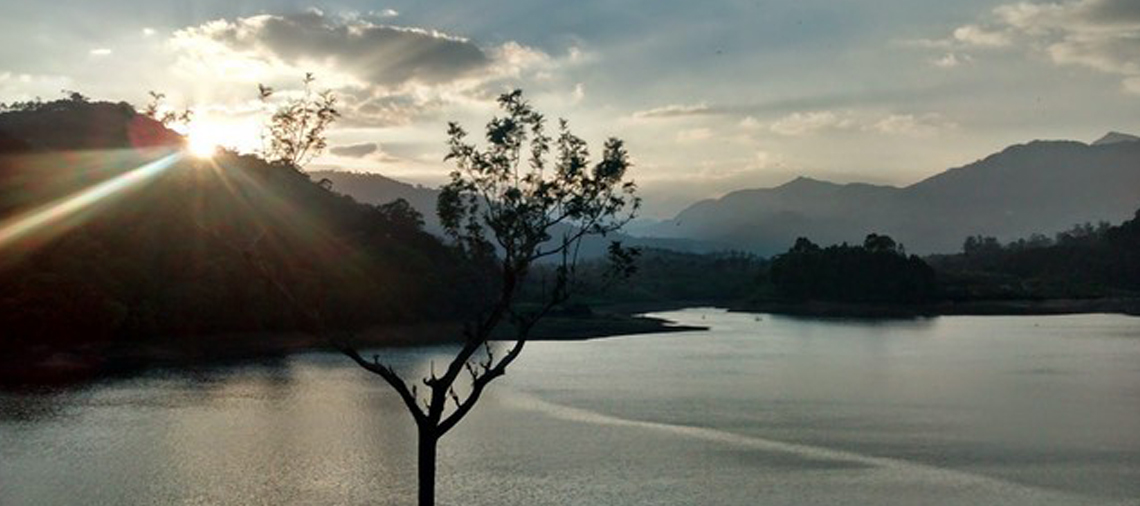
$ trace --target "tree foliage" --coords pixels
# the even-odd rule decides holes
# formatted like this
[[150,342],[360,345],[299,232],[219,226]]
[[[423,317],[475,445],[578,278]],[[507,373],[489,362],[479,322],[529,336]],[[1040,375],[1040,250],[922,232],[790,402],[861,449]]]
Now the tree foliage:
[[1003,244],[995,237],[971,236],[964,241],[962,253],[955,255],[939,255],[931,258],[934,266],[943,274],[951,297],[959,299],[991,298],[1007,299],[1082,298],[1098,297],[1140,290],[1140,210],[1135,218],[1118,225],[1083,223],[1049,237],[1039,233]]
[[190,123],[193,118],[193,111],[189,108],[184,108],[181,112],[177,112],[167,107],[165,103],[166,96],[164,93],[153,91],[148,91],[150,99],[141,113],[159,122],[164,126],[169,127],[177,123],[185,125]]
[[780,296],[795,300],[814,300],[867,303],[913,303],[930,301],[936,297],[937,287],[934,271],[916,255],[907,256],[903,247],[887,235],[869,234],[862,245],[852,246],[845,244],[822,248],[805,238],[799,238],[788,252],[773,258],[770,269],[770,279]]
[[[479,255],[495,245],[504,255],[504,262],[514,265],[527,265],[544,257],[572,252],[584,235],[604,235],[618,229],[631,218],[640,204],[633,182],[623,180],[630,163],[623,141],[615,138],[606,141],[600,162],[591,165],[585,141],[571,133],[565,120],[560,120],[557,140],[545,133],[546,119],[530,107],[518,90],[499,97],[500,105],[508,114],[494,119],[486,126],[487,149],[481,151],[467,141],[467,132],[455,122],[449,125],[449,154],[445,157],[458,165],[439,198],[439,215],[446,231],[465,252]],[[547,244],[562,224],[574,229],[554,244]],[[557,160],[547,160],[553,148],[557,154]]]
[[[340,115],[337,106],[337,99],[331,90],[316,92],[313,88],[316,79],[312,73],[307,73],[302,81],[303,87],[299,96],[287,99],[278,105],[270,119],[263,134],[263,157],[270,162],[285,165],[299,169],[323,153],[327,146],[326,131]],[[259,85],[259,99],[266,103],[278,93],[270,87]]]
[[[434,504],[436,443],[471,411],[490,382],[505,374],[507,367],[519,356],[535,324],[572,294],[578,249],[584,237],[612,233],[632,218],[639,204],[633,183],[625,179],[631,161],[620,139],[606,140],[599,162],[591,162],[586,143],[570,132],[566,121],[561,121],[557,138],[551,138],[545,131],[546,120],[516,91],[500,96],[498,101],[505,114],[487,123],[484,148],[468,141],[468,133],[456,123],[449,124],[449,155],[456,167],[438,199],[438,214],[456,249],[474,264],[488,266],[489,276],[482,278],[485,297],[470,301],[479,314],[463,325],[460,349],[439,374],[434,368],[420,383],[427,387],[424,393],[374,356],[370,361],[348,345],[341,348],[361,366],[385,379],[399,394],[416,422],[419,433],[420,505]],[[518,305],[518,294],[534,263],[545,258],[557,259],[557,269],[537,305]],[[622,266],[618,270],[627,273],[635,255],[617,244],[610,247],[611,257]],[[514,342],[504,351],[496,351],[489,341],[504,337]],[[399,203],[387,210],[394,215],[406,215]]]

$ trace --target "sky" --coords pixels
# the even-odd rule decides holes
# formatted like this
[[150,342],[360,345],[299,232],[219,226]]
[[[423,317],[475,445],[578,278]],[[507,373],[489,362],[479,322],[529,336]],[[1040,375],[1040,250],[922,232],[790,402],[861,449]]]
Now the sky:
[[164,92],[169,108],[193,108],[196,118],[190,129],[239,150],[257,150],[261,127],[272,106],[258,99],[257,84],[273,86],[280,100],[295,95],[306,72],[316,74],[316,88],[333,90],[344,115],[330,134],[330,150],[309,167],[376,172],[429,186],[442,182],[450,169],[443,160],[447,121],[456,121],[475,133],[495,114],[494,97],[517,87],[549,118],[562,117],[597,150],[607,136],[626,140],[649,218],[668,218],[694,201],[737,189],[775,186],[801,175],[831,181],[904,185],[1032,139],[1094,140],[1110,130],[1140,133],[1140,0],[989,1],[870,0],[636,1],[602,0],[377,1],[155,0],[58,0],[52,3],[0,0],[0,102],[58,97],[65,88],[99,99],[147,104],[149,90]]

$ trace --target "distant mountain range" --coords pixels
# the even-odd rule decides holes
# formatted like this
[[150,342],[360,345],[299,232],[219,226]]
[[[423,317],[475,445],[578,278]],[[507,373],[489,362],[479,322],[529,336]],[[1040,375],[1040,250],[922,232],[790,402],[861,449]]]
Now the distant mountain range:
[[426,230],[437,235],[442,234],[443,231],[435,211],[439,190],[400,181],[375,173],[322,170],[307,172],[313,181],[320,181],[326,179],[331,182],[334,191],[353,197],[357,201],[373,204],[384,204],[402,198],[423,215]]
[[1035,233],[1053,234],[1079,223],[1129,219],[1140,206],[1140,137],[1114,132],[1091,144],[1071,141],[1037,141],[1013,146],[967,166],[951,169],[907,187],[834,183],[801,177],[775,188],[740,190],[721,197],[695,203],[670,220],[639,228],[639,234],[707,241],[766,255],[784,252],[798,237],[805,236],[818,243],[861,242],[867,233],[885,233],[905,244],[909,251],[922,254],[959,251],[966,236],[981,234],[1009,240]]
[[[326,179],[331,182],[333,191],[347,195],[361,202],[373,204],[383,204],[402,198],[423,215],[426,231],[442,236],[443,230],[435,211],[439,190],[403,182],[378,174],[370,173],[322,170],[309,172],[310,178],[315,181]],[[646,247],[693,253],[709,252],[725,248],[702,241],[697,241],[683,238],[639,237],[618,233],[604,238],[592,236],[583,240],[580,253],[581,258],[595,258],[605,254],[610,241],[621,241],[625,246]]]
[[[734,191],[720,198],[698,201],[667,221],[636,221],[626,234],[615,237],[628,245],[661,247],[692,252],[733,249],[768,255],[784,252],[800,236],[822,244],[846,242],[860,243],[868,233],[886,233],[902,243],[912,252],[920,254],[958,252],[966,237],[979,234],[1010,240],[1038,233],[1052,234],[1082,222],[1118,222],[1131,217],[1140,205],[1140,137],[1113,131],[1091,144],[1073,141],[1036,141],[1011,147],[973,163],[946,171],[906,187],[854,183],[841,184],[801,177],[777,187]],[[365,202],[382,203],[402,197],[423,213],[428,231],[441,231],[434,212],[437,190],[411,185],[376,174],[321,171],[310,173],[314,179],[329,178],[335,190]]]

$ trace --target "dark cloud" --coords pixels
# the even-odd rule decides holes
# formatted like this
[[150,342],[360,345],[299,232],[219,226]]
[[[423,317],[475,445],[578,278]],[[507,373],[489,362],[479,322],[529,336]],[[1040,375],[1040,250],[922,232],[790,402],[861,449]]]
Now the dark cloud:
[[285,16],[262,15],[230,21],[220,20],[184,30],[182,36],[201,37],[222,44],[237,52],[256,55],[268,60],[278,60],[292,66],[304,67],[306,63],[328,64],[374,85],[393,87],[412,82],[431,84],[445,83],[470,75],[491,65],[492,60],[480,47],[465,39],[426,29],[381,25],[365,20],[349,20],[327,16],[318,11]]
[[1087,5],[1089,19],[1111,24],[1122,23],[1140,23],[1140,2],[1133,0],[1088,0]]
[[[232,19],[221,19],[176,31],[172,37],[173,46],[179,51],[178,68],[186,75],[200,76],[209,73],[221,80],[256,80],[283,89],[295,84],[296,77],[305,72],[315,72],[319,87],[331,87],[340,99],[344,127],[396,127],[429,117],[459,96],[475,101],[492,101],[481,96],[483,90],[505,79],[516,80],[525,72],[538,68],[549,70],[554,64],[551,58],[541,51],[511,41],[483,48],[470,40],[429,29],[385,25],[376,16],[332,16],[313,10],[299,14],[285,15],[268,14]],[[245,69],[245,75],[233,69]]]
[[375,143],[364,143],[360,144],[350,145],[331,147],[330,153],[337,156],[355,158],[362,158],[377,152],[380,147]]

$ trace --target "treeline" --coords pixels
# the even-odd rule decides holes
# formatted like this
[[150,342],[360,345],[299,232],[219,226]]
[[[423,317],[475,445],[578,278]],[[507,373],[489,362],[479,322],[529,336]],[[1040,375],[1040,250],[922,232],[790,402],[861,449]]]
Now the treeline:
[[[613,283],[601,260],[583,263],[577,302],[589,304],[611,304],[635,302],[715,303],[763,309],[812,302],[898,306],[913,305],[929,307],[943,303],[1117,297],[1135,297],[1140,291],[1140,210],[1135,218],[1116,226],[1106,224],[1082,224],[1049,237],[1039,234],[1003,244],[993,237],[975,236],[965,239],[962,253],[921,258],[907,253],[903,246],[884,234],[869,234],[861,245],[839,244],[824,247],[800,237],[788,251],[769,259],[743,253],[695,254],[655,249],[641,250],[636,272],[624,281]],[[540,290],[543,277],[553,275],[539,268],[528,290]]]
[[[81,214],[42,228],[26,240],[6,245],[0,263],[0,351],[113,342],[172,339],[208,333],[280,331],[299,328],[303,323],[270,283],[285,283],[300,302],[318,310],[327,324],[340,328],[358,328],[382,323],[447,318],[466,312],[472,272],[443,242],[422,230],[422,217],[405,203],[369,206],[325,189],[291,166],[267,163],[256,157],[221,152],[211,160],[182,159],[150,181],[107,194]],[[0,114],[0,224],[8,224],[38,207],[120,175],[179,147],[182,138],[124,104],[97,103],[76,98],[10,109]]]
[[1004,244],[992,237],[976,236],[967,238],[960,253],[952,255],[936,255],[928,258],[944,280],[946,296],[952,299],[1017,299],[1092,298],[1140,293],[1140,209],[1134,218],[1115,226],[1103,223],[1094,226],[1090,223],[1078,225],[1051,238],[1038,234]]
[[821,247],[802,237],[786,253],[774,257],[766,273],[758,281],[753,300],[790,302],[821,301],[847,303],[915,304],[1017,300],[1131,298],[1140,294],[1140,213],[1139,209],[1135,217],[1118,225],[1084,223],[1050,237],[1040,234],[1004,243],[988,236],[971,236],[964,241],[962,252],[950,255],[932,255],[924,259],[905,253],[905,249],[886,235],[870,234],[861,246],[845,244]]
[[919,303],[932,301],[938,297],[938,287],[934,270],[918,257],[913,255],[907,256],[904,247],[885,235],[869,234],[862,245],[843,244],[821,247],[804,238],[799,238],[789,251],[773,258],[768,278],[778,298],[796,301],[817,300],[852,303]]
[[[610,264],[602,258],[582,262],[578,267],[575,303],[580,304],[608,304],[682,302],[709,303],[735,301],[749,296],[756,288],[756,284],[766,271],[767,261],[757,256],[741,252],[728,252],[705,254],[688,253],[654,248],[644,248],[637,251],[633,272],[626,276],[619,276],[610,270]],[[543,283],[553,275],[553,266],[537,266],[523,297],[537,298],[535,294],[543,288]]]

